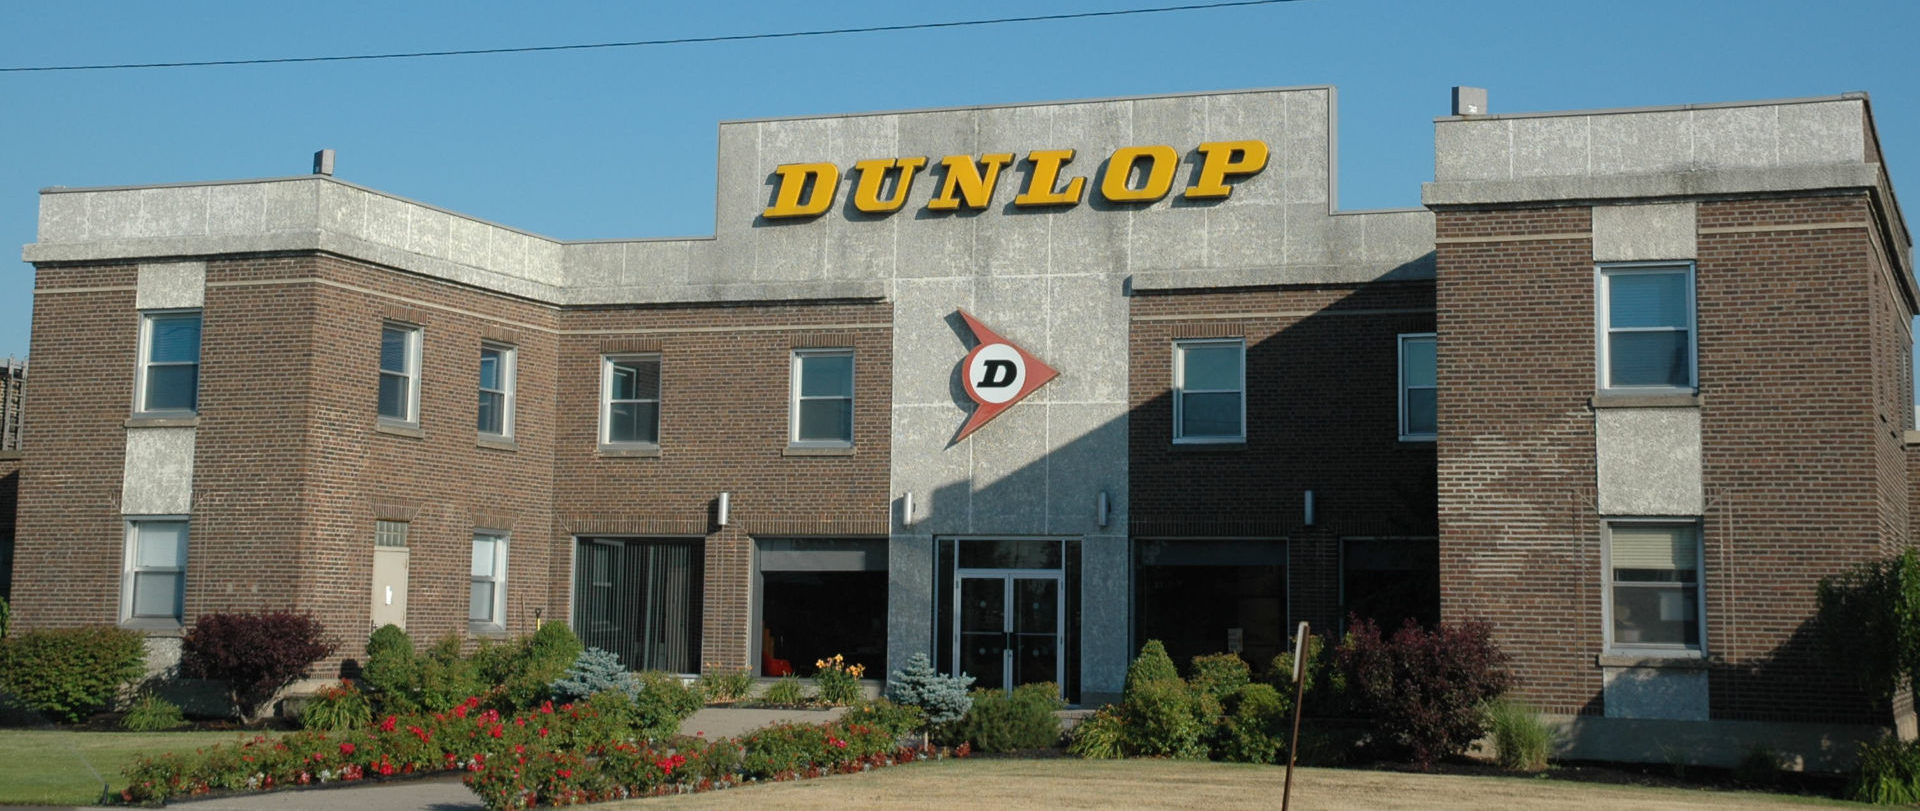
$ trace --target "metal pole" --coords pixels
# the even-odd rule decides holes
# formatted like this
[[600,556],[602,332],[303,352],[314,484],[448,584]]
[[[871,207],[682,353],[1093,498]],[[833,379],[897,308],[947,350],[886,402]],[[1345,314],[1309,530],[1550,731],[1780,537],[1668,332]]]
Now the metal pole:
[[1293,665],[1293,675],[1296,686],[1296,695],[1293,710],[1293,724],[1283,796],[1282,811],[1288,811],[1295,764],[1297,759],[1297,754],[1304,688],[1304,680],[1307,670],[1304,661],[1308,649],[1309,623],[1302,621],[1298,627]]

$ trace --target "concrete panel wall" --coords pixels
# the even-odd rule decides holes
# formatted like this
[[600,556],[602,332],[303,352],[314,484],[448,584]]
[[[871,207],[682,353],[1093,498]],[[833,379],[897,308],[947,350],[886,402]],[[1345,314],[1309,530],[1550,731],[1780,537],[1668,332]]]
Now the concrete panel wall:
[[1663,669],[1644,667],[1618,668],[1604,668],[1604,710],[1606,718],[1705,721],[1709,720],[1708,673],[1703,669]]
[[142,310],[176,308],[198,308],[204,303],[206,264],[202,262],[173,262],[169,263],[141,263],[138,267],[136,293],[136,308]]
[[1696,516],[1704,513],[1704,493],[1701,462],[1702,444],[1699,408],[1606,408],[1595,411],[1595,430],[1599,513],[1612,516]]
[[184,515],[191,512],[195,430],[191,427],[149,427],[128,429],[122,496],[122,513],[128,515]]

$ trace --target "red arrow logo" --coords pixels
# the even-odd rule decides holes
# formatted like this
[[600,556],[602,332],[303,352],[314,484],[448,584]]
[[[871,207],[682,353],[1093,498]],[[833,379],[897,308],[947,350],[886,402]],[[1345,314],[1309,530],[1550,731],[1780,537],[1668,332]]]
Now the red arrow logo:
[[959,314],[975,337],[976,345],[962,361],[963,384],[967,395],[977,404],[973,413],[953,441],[957,443],[1059,375],[1055,369],[1021,347],[1004,338],[961,308]]

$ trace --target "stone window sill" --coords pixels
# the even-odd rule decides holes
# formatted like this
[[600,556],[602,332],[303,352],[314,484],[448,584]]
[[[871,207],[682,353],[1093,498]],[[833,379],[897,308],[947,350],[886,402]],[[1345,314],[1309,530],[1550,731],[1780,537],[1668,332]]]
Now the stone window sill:
[[1611,653],[1601,654],[1596,657],[1596,666],[1606,668],[1643,668],[1693,670],[1708,668],[1709,662],[1704,656],[1697,652],[1676,651],[1672,653]]
[[656,446],[634,446],[600,445],[596,452],[598,456],[608,458],[661,458],[662,454],[660,447]]
[[518,448],[516,441],[511,438],[489,437],[483,436],[478,438],[477,443],[478,447],[502,451],[517,452]]
[[469,623],[469,635],[475,638],[488,639],[503,639],[509,636],[508,632],[503,626],[486,623]]
[[1703,401],[1702,396],[1696,393],[1644,394],[1608,393],[1598,393],[1590,401],[1591,408],[1627,408],[1700,407]]
[[416,426],[397,424],[377,423],[375,429],[376,433],[415,438],[424,438],[425,434],[423,430]]
[[855,455],[855,448],[851,446],[830,447],[790,446],[783,449],[783,456],[796,457],[851,457]]
[[199,421],[197,416],[188,416],[165,417],[159,416],[136,416],[128,418],[123,425],[128,428],[155,428],[196,427]]

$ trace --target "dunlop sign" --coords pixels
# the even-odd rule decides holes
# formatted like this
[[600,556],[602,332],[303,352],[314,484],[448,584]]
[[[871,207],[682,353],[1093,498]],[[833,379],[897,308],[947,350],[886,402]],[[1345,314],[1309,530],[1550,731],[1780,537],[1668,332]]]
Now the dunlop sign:
[[[1096,193],[1109,203],[1147,204],[1168,196],[1181,158],[1170,145],[1119,147],[1111,156]],[[932,212],[986,209],[1002,170],[1014,161],[1012,152],[977,155],[954,155],[941,158],[942,176],[937,193],[925,207]],[[1261,172],[1268,162],[1269,149],[1261,140],[1202,142],[1196,149],[1201,161],[1192,183],[1180,196],[1190,200],[1220,200],[1230,197],[1233,181]],[[762,213],[768,219],[806,218],[823,214],[833,203],[840,178],[839,167],[831,163],[796,163],[777,166],[775,202]],[[886,215],[903,208],[916,175],[929,161],[924,156],[857,161],[851,169],[855,184],[851,200],[856,209],[867,214]],[[1023,159],[1033,167],[1028,182],[1012,203],[1023,208],[1070,207],[1079,204],[1086,195],[1087,177],[1062,177],[1064,167],[1076,157],[1074,149],[1031,150]]]

